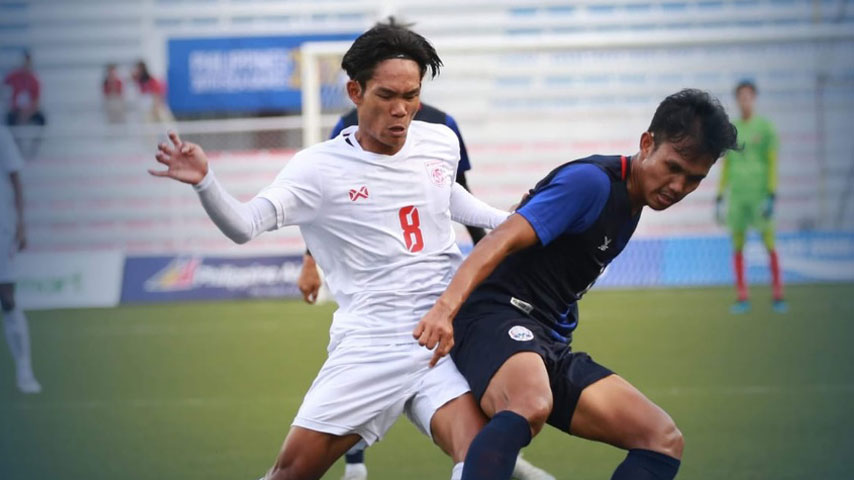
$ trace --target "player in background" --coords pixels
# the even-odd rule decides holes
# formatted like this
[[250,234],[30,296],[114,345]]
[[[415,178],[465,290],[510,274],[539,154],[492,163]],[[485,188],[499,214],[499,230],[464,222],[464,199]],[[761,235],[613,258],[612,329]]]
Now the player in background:
[[[737,292],[737,301],[731,306],[731,312],[737,314],[749,312],[750,306],[743,251],[748,229],[753,228],[759,231],[768,253],[772,280],[773,311],[785,313],[787,308],[783,292],[783,283],[778,255],[775,249],[774,208],[778,179],[777,171],[779,143],[775,128],[769,120],[755,113],[755,104],[757,93],[757,86],[752,81],[742,81],[736,86],[735,94],[741,115],[734,123],[738,131],[738,139],[741,150],[730,151],[724,158],[716,202],[716,217],[720,223],[726,222],[731,232],[734,252],[733,262]],[[724,213],[724,199],[728,207]]]
[[[466,480],[509,480],[515,456],[547,423],[567,433],[629,450],[626,458],[615,470],[611,480],[673,479],[678,471],[684,441],[672,418],[628,382],[592,360],[586,353],[571,351],[571,337],[578,323],[577,302],[611,261],[622,251],[636,227],[644,206],[663,211],[696,189],[717,159],[736,144],[736,131],[719,102],[699,90],[683,90],[666,98],[658,107],[648,129],[640,137],[640,152],[630,156],[594,156],[561,165],[538,183],[515,213],[479,243],[458,270],[446,291],[412,333],[424,345],[455,343],[452,355],[490,421],[471,443],[462,478]],[[453,339],[445,334],[453,320]]]
[[306,395],[268,479],[319,479],[338,458],[362,439],[369,445],[381,439],[402,412],[454,460],[452,478],[459,479],[468,445],[486,420],[469,393],[468,385],[445,352],[431,352],[420,347],[410,333],[444,289],[463,257],[455,241],[451,220],[492,229],[509,215],[482,203],[453,181],[459,158],[459,143],[450,128],[412,120],[419,106],[422,79],[428,70],[437,75],[442,62],[428,41],[410,30],[392,26],[377,26],[358,37],[343,58],[342,66],[348,75],[347,93],[358,109],[359,126],[346,129],[336,138],[297,152],[272,183],[246,204],[238,201],[220,186],[200,146],[182,142],[175,132],[169,134],[173,145],[159,144],[156,160],[168,168],[149,173],[193,185],[208,215],[222,232],[237,243],[245,243],[263,232],[296,224],[319,265],[326,273],[330,289],[338,305],[330,330],[329,356]]
[[15,302],[15,278],[12,269],[12,259],[16,252],[26,247],[26,235],[23,211],[23,193],[19,173],[23,166],[23,161],[15,141],[7,127],[0,125],[0,168],[3,177],[0,181],[0,237],[0,298],[5,336],[15,364],[17,387],[22,393],[33,394],[41,392],[41,386],[34,376],[31,359],[29,328],[27,319],[23,311]]

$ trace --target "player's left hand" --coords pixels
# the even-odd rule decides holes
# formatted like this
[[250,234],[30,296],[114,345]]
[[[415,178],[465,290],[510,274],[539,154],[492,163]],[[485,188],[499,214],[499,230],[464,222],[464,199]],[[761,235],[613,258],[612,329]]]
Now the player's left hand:
[[419,322],[413,332],[413,335],[420,345],[432,350],[435,348],[434,353],[429,365],[432,367],[436,365],[439,360],[450,352],[454,344],[453,326],[451,317],[441,305],[437,302],[431,309]]
[[297,281],[297,285],[303,296],[305,302],[311,304],[315,304],[322,282],[317,267],[312,257],[306,254]]
[[762,214],[765,219],[769,219],[773,216],[775,199],[775,195],[773,193],[767,195],[764,201],[762,208]]

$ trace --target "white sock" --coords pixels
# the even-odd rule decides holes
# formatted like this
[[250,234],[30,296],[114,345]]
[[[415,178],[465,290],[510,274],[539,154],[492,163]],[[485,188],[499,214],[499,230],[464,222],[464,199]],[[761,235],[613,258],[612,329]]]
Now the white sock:
[[365,463],[345,463],[345,475],[359,473],[367,474],[367,469]]
[[452,470],[451,480],[461,480],[463,471],[464,463],[462,462],[458,462],[460,463],[455,464]]
[[27,320],[23,312],[20,308],[16,307],[15,309],[3,312],[3,320],[6,339],[13,356],[18,374],[32,374],[29,330]]

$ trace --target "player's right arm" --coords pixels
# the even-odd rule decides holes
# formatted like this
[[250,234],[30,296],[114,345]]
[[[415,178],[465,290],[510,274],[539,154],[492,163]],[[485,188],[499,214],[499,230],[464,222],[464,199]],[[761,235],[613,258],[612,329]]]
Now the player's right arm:
[[722,167],[720,176],[718,184],[717,195],[718,198],[722,198],[725,192],[730,179],[730,165],[732,161],[732,153],[728,152],[722,159]]
[[456,273],[448,287],[431,309],[420,321],[413,333],[419,344],[429,349],[436,347],[430,366],[434,366],[440,358],[448,354],[454,345],[452,320],[465,300],[478,285],[499,265],[502,260],[512,253],[535,244],[539,241],[534,230],[525,218],[518,214],[513,214],[477,244]]
[[452,321],[463,304],[476,287],[488,277],[506,257],[515,252],[537,244],[546,245],[563,233],[578,233],[587,229],[598,217],[608,198],[610,185],[607,175],[593,165],[582,165],[577,167],[564,169],[524,207],[512,215],[478,243],[457,271],[449,285],[431,309],[420,321],[413,333],[419,344],[430,349],[436,347],[431,363],[432,367],[453,348],[453,332]]
[[723,224],[724,222],[724,211],[723,206],[724,196],[729,180],[730,173],[731,157],[732,153],[729,152],[723,157],[722,162],[723,162],[715,201],[715,218],[718,223]]
[[182,142],[176,132],[168,132],[173,146],[162,142],[158,147],[158,151],[155,157],[158,162],[168,167],[167,171],[149,169],[149,173],[154,176],[170,178],[192,185],[196,191],[207,214],[224,234],[236,243],[244,243],[265,231],[277,228],[277,211],[269,200],[257,197],[246,203],[240,202],[224,190],[214,176],[204,152],[200,146],[189,142]]

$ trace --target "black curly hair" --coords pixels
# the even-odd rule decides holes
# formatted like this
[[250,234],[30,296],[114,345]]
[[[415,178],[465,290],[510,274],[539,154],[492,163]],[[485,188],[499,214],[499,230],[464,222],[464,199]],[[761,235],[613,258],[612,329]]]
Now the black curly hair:
[[678,153],[690,159],[711,158],[716,160],[729,150],[738,149],[736,127],[731,123],[725,110],[717,99],[706,92],[696,89],[684,89],[665,98],[658,106],[648,129],[653,135],[655,149],[664,141],[671,142]]
[[431,77],[438,75],[442,62],[433,46],[422,36],[412,31],[407,27],[396,22],[394,18],[390,17],[388,23],[379,23],[358,37],[343,57],[341,66],[347,73],[350,79],[357,81],[364,88],[367,82],[372,76],[377,65],[382,61],[393,58],[403,58],[413,60],[418,64],[422,79],[429,68],[431,72]]

